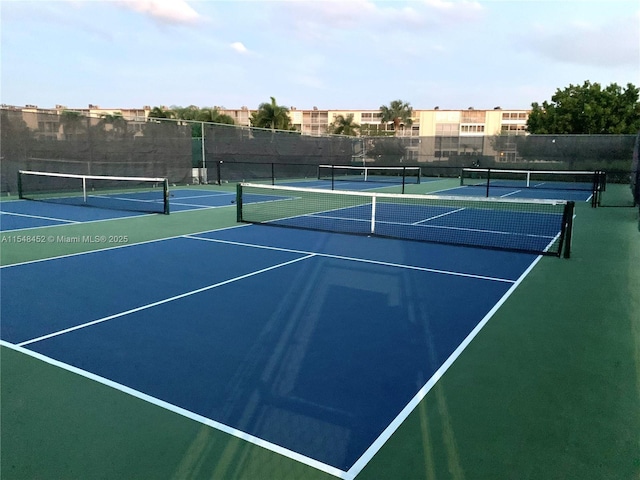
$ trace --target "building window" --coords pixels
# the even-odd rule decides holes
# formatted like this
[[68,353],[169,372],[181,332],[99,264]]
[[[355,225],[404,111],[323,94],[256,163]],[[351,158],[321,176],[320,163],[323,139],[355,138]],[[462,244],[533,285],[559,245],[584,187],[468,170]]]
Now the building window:
[[518,124],[519,125],[512,124],[508,124],[510,125],[502,125],[501,127],[501,131],[505,133],[525,133],[527,128],[526,125]]
[[441,123],[436,125],[436,136],[457,136],[459,132],[459,124],[455,123]]
[[486,126],[482,125],[462,125],[461,128],[461,132],[464,133],[480,133],[484,132]]
[[502,117],[503,120],[526,120],[528,117],[528,113],[526,112],[503,112]]
[[361,121],[364,122],[379,122],[380,120],[381,114],[379,113],[368,112],[364,112],[362,113],[361,114]]
[[462,112],[461,121],[463,123],[485,123],[485,111],[467,110]]

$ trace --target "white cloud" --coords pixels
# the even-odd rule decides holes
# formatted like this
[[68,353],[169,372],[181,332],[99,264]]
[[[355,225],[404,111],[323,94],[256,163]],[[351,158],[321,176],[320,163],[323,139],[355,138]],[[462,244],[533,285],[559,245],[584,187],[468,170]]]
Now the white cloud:
[[293,0],[284,3],[279,15],[289,17],[293,25],[302,37],[313,39],[326,38],[328,29],[337,32],[352,30],[385,32],[421,29],[427,26],[454,26],[477,19],[484,9],[477,1],[423,0],[419,2],[411,1],[407,2],[393,1],[377,2],[373,0],[325,0],[321,1]]
[[529,48],[541,55],[556,61],[579,65],[613,67],[618,66],[637,65],[640,57],[640,15],[636,15],[630,17],[617,19],[606,23],[589,22],[579,19],[563,24],[561,28],[553,29],[546,25],[539,25],[526,35],[522,40]]
[[170,24],[192,24],[196,23],[202,19],[201,15],[197,12],[184,0],[120,0],[118,3],[126,8],[148,16],[157,21]]
[[305,17],[300,20],[319,23],[337,28],[353,26],[374,14],[378,8],[371,1],[367,0],[335,1],[308,1],[304,0],[292,2],[289,8],[293,7],[296,11],[295,15],[301,14]]
[[234,42],[230,44],[231,49],[241,54],[245,54],[249,52],[245,45],[241,42]]
[[439,0],[423,0],[424,4],[433,9],[445,12],[476,12],[482,10],[482,7],[479,2],[475,1],[468,1],[466,0],[454,2],[455,1]]

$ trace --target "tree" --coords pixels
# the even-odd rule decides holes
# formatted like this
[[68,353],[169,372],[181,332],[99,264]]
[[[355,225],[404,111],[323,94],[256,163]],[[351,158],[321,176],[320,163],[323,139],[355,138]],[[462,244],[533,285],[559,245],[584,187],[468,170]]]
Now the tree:
[[229,115],[223,114],[219,111],[217,107],[210,108],[206,107],[201,109],[196,113],[195,120],[203,122],[207,122],[223,124],[234,125],[235,123],[234,119]]
[[380,107],[381,117],[381,123],[392,124],[396,136],[401,128],[412,125],[412,108],[409,103],[398,100],[393,100],[388,107],[384,105]]
[[63,128],[63,132],[67,138],[83,133],[86,129],[87,125],[87,119],[80,112],[65,110],[60,113],[60,122]]
[[270,103],[261,103],[259,106],[257,111],[252,113],[250,121],[252,126],[263,128],[269,128],[272,130],[294,130],[290,118],[288,114],[289,110],[285,107],[277,105],[275,97],[270,97],[271,101]]
[[[191,122],[202,122],[235,125],[235,120],[229,115],[221,113],[217,107],[205,107],[201,108],[191,104],[189,107],[173,106],[169,109],[161,107],[154,107],[149,114],[149,118],[163,118],[181,120],[187,120]],[[199,138],[202,134],[202,127],[201,123],[191,123],[192,137]]]
[[354,114],[348,114],[346,117],[342,115],[337,115],[334,120],[329,126],[329,133],[345,135],[350,136],[355,136],[359,133],[360,125],[354,122]]
[[150,118],[174,118],[174,113],[170,109],[166,109],[162,107],[155,106],[150,112],[149,115]]
[[105,132],[108,136],[115,137],[125,135],[127,132],[127,122],[124,118],[121,113],[117,113],[113,114],[106,114],[102,115],[100,120],[96,127],[97,130]]
[[636,134],[640,128],[640,112],[639,89],[629,82],[625,89],[614,83],[603,89],[600,84],[586,81],[582,86],[571,84],[563,90],[557,89],[555,94],[551,98],[551,102],[545,101],[541,105],[536,102],[532,104],[532,108],[527,123],[528,133],[537,134]]

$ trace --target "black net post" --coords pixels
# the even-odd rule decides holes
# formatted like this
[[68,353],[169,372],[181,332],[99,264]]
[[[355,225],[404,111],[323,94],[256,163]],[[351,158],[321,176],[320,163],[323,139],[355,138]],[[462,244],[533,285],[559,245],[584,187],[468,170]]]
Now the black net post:
[[163,188],[164,208],[164,212],[162,212],[166,215],[170,214],[170,199],[169,184],[168,179],[165,179],[163,183]]
[[593,176],[592,187],[591,207],[595,208],[600,205],[600,192],[602,188],[602,181],[604,172],[600,171],[595,171]]
[[238,182],[236,190],[236,206],[237,218],[237,222],[243,222],[242,207],[242,184]]
[[22,176],[20,171],[18,171],[17,178],[18,197],[21,199],[23,199],[22,180]]
[[333,165],[330,166],[331,172],[331,190],[333,190],[335,189],[334,184],[335,180],[334,175],[335,170]]
[[271,164],[271,184],[274,185],[275,185],[275,165],[273,161]]
[[487,173],[486,192],[486,197],[489,197],[490,195],[490,186],[491,172],[491,168],[487,169]]
[[574,210],[575,206],[575,202],[569,201],[565,206],[564,210],[563,219],[563,224],[561,234],[560,245],[558,254],[563,250],[563,255],[566,259],[570,258],[571,250]]
[[403,166],[402,173],[402,192],[404,195],[405,191],[406,171],[406,166]]

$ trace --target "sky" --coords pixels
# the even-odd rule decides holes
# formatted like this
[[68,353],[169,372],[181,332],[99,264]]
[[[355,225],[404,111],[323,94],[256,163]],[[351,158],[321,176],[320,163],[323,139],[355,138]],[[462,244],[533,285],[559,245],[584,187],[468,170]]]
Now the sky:
[[105,108],[141,108],[145,106],[187,106],[255,109],[274,96],[279,105],[301,109],[341,110],[374,110],[395,100],[407,102],[415,109],[494,109],[527,109],[534,102],[550,101],[555,91],[586,82],[640,86],[640,3],[636,0],[573,1],[553,0],[392,0],[268,0],[92,0],[0,0],[1,54],[0,103],[19,106],[29,104],[49,109],[59,104],[71,108],[86,108],[90,103]]

